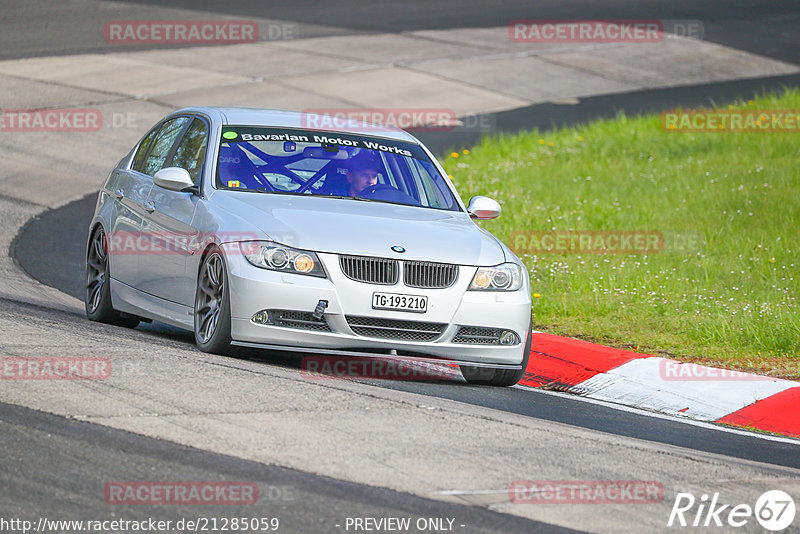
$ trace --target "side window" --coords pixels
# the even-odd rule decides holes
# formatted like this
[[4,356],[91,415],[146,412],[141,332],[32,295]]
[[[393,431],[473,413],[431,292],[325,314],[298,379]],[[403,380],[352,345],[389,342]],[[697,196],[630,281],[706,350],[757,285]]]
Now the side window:
[[153,175],[162,168],[178,136],[181,132],[183,128],[190,119],[186,117],[178,117],[165,122],[152,143],[149,151],[145,159],[144,165],[141,172],[148,175]]
[[186,169],[192,178],[193,182],[197,185],[199,181],[200,174],[205,157],[208,137],[207,128],[205,122],[199,119],[195,118],[183,137],[178,146],[170,166],[180,167]]
[[152,142],[159,130],[159,128],[153,128],[141,142],[134,157],[132,166],[131,168],[139,172],[143,172],[145,157]]

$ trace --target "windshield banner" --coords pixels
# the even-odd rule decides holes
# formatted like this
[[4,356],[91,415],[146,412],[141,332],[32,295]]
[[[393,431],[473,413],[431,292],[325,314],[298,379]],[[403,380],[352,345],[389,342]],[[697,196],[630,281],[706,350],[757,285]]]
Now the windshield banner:
[[415,144],[389,139],[350,134],[293,129],[261,128],[228,126],[223,129],[222,138],[222,143],[273,142],[306,143],[319,144],[334,155],[342,148],[354,148],[379,151],[409,157],[427,159],[421,147]]

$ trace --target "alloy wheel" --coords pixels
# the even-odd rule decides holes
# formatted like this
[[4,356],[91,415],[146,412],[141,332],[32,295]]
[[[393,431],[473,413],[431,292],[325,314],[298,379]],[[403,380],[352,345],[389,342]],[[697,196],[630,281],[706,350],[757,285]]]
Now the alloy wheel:
[[97,310],[101,303],[104,287],[107,282],[108,262],[108,255],[106,245],[106,235],[101,227],[95,233],[89,248],[87,258],[87,276],[86,289],[87,297],[86,302],[88,311],[93,313]]
[[203,343],[209,343],[216,331],[220,316],[224,297],[224,265],[222,259],[218,253],[212,253],[204,263],[198,283],[198,290],[195,307],[195,327],[198,338]]

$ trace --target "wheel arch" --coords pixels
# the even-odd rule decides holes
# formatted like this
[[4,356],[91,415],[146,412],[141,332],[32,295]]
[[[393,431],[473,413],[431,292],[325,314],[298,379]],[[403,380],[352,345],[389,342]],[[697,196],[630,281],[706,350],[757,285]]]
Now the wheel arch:
[[[199,256],[199,260],[197,263],[195,271],[195,281],[199,278],[202,267],[206,257],[214,250],[218,250],[222,252],[222,248],[220,244],[215,240],[214,242],[208,243],[202,251]],[[222,253],[223,261],[227,269],[227,263],[224,257],[224,253]]]
[[96,218],[90,223],[86,243],[86,248],[88,251],[88,247],[94,235],[98,228],[102,228],[104,232],[108,233],[107,232],[104,222],[100,218]]

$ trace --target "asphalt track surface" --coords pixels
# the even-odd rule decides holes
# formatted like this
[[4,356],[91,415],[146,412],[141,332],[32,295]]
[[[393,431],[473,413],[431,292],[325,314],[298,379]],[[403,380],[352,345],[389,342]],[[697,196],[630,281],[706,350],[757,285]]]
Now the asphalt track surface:
[[[135,434],[77,421],[16,406],[0,403],[0,448],[14,453],[0,455],[0,470],[4,480],[0,517],[38,518],[81,520],[101,520],[121,517],[132,522],[152,518],[162,521],[194,520],[201,517],[232,518],[278,518],[281,532],[304,533],[339,531],[336,525],[344,525],[347,517],[410,517],[413,523],[420,518],[438,517],[454,518],[454,525],[466,525],[460,532],[492,534],[516,532],[569,533],[575,531],[492,511],[485,508],[436,501],[394,491],[361,485],[244,460],[169,443]],[[258,499],[255,505],[196,506],[186,505],[153,506],[109,505],[104,498],[104,486],[110,481],[140,480],[143,473],[157,473],[163,480],[223,482],[245,481],[258,484]]]

